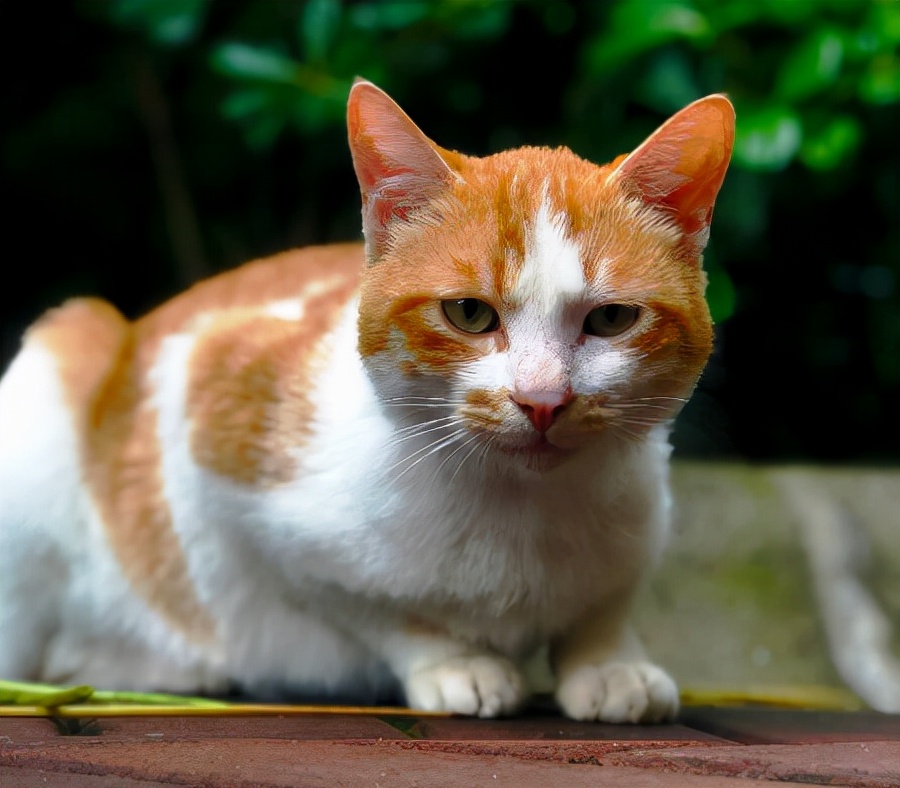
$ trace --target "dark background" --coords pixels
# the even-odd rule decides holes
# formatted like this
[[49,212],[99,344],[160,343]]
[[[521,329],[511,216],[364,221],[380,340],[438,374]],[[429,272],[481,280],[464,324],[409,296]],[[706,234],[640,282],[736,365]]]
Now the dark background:
[[463,0],[347,2],[336,0],[95,0],[51,4],[6,0],[0,2],[0,53],[3,71],[0,362],[5,369],[28,322],[70,295],[100,294],[134,317],[205,275],[293,245],[359,238],[358,196],[342,123],[351,78],[361,74],[385,88],[438,144],[478,155],[521,144],[567,145],[586,158],[602,163],[634,147],[671,113],[706,93],[726,91],[738,110],[738,134],[733,165],[719,199],[706,261],[718,334],[717,352],[674,437],[680,455],[758,460],[896,464],[900,457],[900,103],[900,3],[890,0],[519,0]]

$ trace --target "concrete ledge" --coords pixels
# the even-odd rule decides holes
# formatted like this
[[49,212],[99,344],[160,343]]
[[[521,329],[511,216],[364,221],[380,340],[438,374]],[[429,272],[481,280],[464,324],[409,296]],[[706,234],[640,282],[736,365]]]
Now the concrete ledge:
[[[517,719],[488,721],[458,718],[393,718],[331,715],[207,718],[161,717],[55,721],[51,718],[0,718],[0,783],[4,786],[121,785],[274,786],[299,785],[497,785],[524,786],[569,785],[674,786],[755,785],[782,781],[884,787],[900,784],[900,718],[891,715],[696,708],[687,711],[681,724],[643,727],[581,724],[540,712]],[[769,739],[778,743],[742,743]]]

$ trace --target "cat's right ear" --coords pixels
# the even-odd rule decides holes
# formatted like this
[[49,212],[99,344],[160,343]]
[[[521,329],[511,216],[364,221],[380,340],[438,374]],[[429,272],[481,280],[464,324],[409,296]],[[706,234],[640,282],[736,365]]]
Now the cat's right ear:
[[676,219],[685,234],[685,239],[700,253],[706,244],[714,204],[728,167],[733,147],[735,130],[735,114],[732,104],[724,95],[716,94],[695,101],[674,115],[633,152],[621,161],[609,177],[609,181],[617,183],[623,190],[647,203],[659,206]]
[[358,78],[350,91],[347,113],[349,143],[355,171],[360,185],[363,207],[363,226],[369,262],[377,260],[389,242],[391,222],[407,220],[408,215],[442,193],[458,176],[446,159],[454,155],[432,143],[387,94],[370,82]]

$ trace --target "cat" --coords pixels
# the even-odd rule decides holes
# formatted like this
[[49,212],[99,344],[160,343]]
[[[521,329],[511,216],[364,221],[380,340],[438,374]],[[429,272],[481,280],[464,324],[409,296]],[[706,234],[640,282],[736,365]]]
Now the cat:
[[521,664],[536,649],[548,644],[560,710],[573,719],[657,723],[678,713],[678,691],[670,675],[647,659],[628,618],[631,595],[663,550],[669,528],[668,439],[672,421],[692,391],[712,349],[712,329],[701,262],[715,199],[729,163],[734,135],[734,108],[722,94],[702,98],[674,115],[631,154],[599,167],[565,149],[525,147],[478,158],[443,149],[428,139],[389,96],[370,82],[357,80],[347,102],[349,145],[361,192],[364,241],[287,251],[200,283],[133,323],[98,299],[74,299],[45,314],[29,329],[0,386],[0,677],[189,693],[243,692],[260,696],[298,691],[371,700],[395,689],[412,708],[486,717],[515,714],[529,699]]

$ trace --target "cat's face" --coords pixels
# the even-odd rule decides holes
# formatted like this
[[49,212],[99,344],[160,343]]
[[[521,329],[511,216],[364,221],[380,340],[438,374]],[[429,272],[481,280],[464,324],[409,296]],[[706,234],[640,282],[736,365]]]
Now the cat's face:
[[[604,167],[592,165],[564,149],[519,149],[479,160],[436,149],[413,125],[406,142],[415,171],[391,164],[368,185],[366,151],[353,150],[363,190],[369,265],[364,276],[360,310],[360,351],[385,403],[393,408],[409,447],[421,457],[457,455],[453,467],[467,456],[502,456],[537,471],[555,466],[604,434],[637,440],[653,425],[673,417],[690,393],[711,350],[712,326],[703,295],[705,282],[699,259],[710,211],[693,200],[686,222],[670,207],[649,200],[626,179],[631,160]],[[408,130],[406,116],[392,115],[380,92],[366,96],[394,123]],[[670,172],[671,184],[685,192],[686,176]],[[396,127],[385,132],[396,146]],[[689,221],[705,211],[704,222]]]

